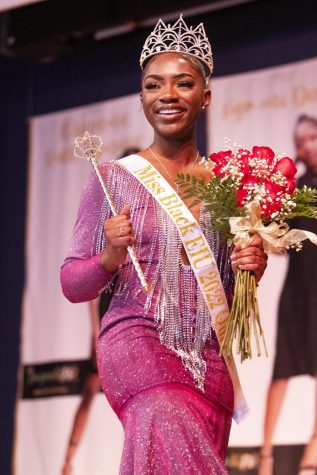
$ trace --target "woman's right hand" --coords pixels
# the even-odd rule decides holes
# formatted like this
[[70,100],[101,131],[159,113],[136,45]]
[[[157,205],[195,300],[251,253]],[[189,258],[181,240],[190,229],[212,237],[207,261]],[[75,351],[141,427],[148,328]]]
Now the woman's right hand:
[[108,271],[112,272],[116,271],[121,264],[125,261],[128,247],[134,245],[136,241],[130,218],[130,205],[125,205],[122,210],[121,213],[105,221],[104,226],[104,230],[106,245],[101,257],[101,263]]

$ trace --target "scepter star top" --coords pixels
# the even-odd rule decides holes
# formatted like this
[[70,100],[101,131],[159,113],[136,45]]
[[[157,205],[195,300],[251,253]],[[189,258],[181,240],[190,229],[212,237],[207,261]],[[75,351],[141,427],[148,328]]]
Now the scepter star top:
[[102,148],[103,144],[100,136],[96,135],[91,135],[86,131],[84,135],[79,137],[76,137],[74,141],[74,155],[76,158],[80,158],[91,161],[92,159],[97,160],[99,159],[102,153]]
[[143,70],[147,60],[157,54],[168,52],[174,52],[187,54],[192,56],[201,61],[208,71],[208,75],[211,75],[213,71],[213,60],[211,46],[204,29],[203,23],[201,23],[195,28],[188,26],[181,15],[174,25],[166,24],[160,19],[153,30],[147,38],[143,47],[140,59],[140,65]]

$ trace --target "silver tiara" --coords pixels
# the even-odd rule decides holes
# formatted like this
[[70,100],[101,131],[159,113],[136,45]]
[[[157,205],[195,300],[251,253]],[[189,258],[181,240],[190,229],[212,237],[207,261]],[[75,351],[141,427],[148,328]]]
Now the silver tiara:
[[192,26],[188,27],[181,14],[180,17],[173,26],[165,24],[162,19],[159,20],[154,29],[145,41],[140,58],[140,65],[142,69],[146,60],[157,54],[165,52],[181,52],[193,56],[202,62],[207,68],[210,74],[213,72],[213,61],[211,47],[202,22],[194,30]]

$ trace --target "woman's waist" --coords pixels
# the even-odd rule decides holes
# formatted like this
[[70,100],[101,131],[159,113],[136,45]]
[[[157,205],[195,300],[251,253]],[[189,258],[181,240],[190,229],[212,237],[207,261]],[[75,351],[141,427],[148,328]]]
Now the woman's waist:
[[[159,343],[157,350],[161,352],[164,351],[169,352],[174,351],[160,343],[159,325],[152,314],[145,315],[141,313],[122,313],[124,312],[117,313],[114,308],[105,314],[102,321],[100,334],[106,334],[109,339],[109,343],[126,339],[143,337],[157,340]],[[219,344],[215,333],[212,329],[204,345],[204,358],[208,364],[213,366],[216,361],[219,363],[222,359],[219,355]]]
[[145,317],[144,313],[144,309],[135,307],[133,313],[131,313],[132,308],[126,309],[120,307],[120,311],[114,304],[109,310],[103,317],[101,322],[101,326],[100,335],[105,332],[109,333],[110,331],[113,335],[123,331],[127,331],[130,329],[140,328],[140,331],[145,328],[148,329],[152,329],[153,331],[157,331],[157,326],[151,313],[148,313]]
[[[186,369],[176,351],[166,346],[161,343],[158,328],[152,319],[134,315],[107,323],[103,328],[99,338],[103,341],[103,345],[108,354],[116,355],[116,367],[124,380],[130,382],[134,389],[130,391],[132,395],[138,390],[162,383],[183,383],[201,394],[206,398],[218,403],[232,410],[232,390],[230,378],[225,362],[219,354],[219,346],[214,336],[207,340],[203,353],[203,357],[206,363],[205,389],[203,393],[196,387],[191,372]],[[139,367],[141,380],[135,381],[133,375]],[[126,374],[123,378],[122,371]]]

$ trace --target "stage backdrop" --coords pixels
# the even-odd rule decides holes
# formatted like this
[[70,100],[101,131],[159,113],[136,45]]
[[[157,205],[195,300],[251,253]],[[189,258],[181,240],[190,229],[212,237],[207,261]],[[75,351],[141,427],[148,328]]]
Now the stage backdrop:
[[[17,404],[15,466],[15,475],[57,475],[61,473],[61,467],[75,411],[79,403],[81,386],[88,369],[91,346],[91,328],[87,304],[70,304],[61,294],[59,283],[59,269],[67,250],[81,191],[91,170],[90,163],[73,160],[73,138],[87,130],[101,135],[104,143],[104,158],[108,160],[120,156],[127,147],[142,148],[150,143],[153,134],[143,118],[137,94],[103,103],[35,118],[30,122],[30,166],[27,243],[27,267],[23,317],[20,397]],[[277,151],[293,155],[292,132],[296,118],[304,112],[317,116],[317,59],[268,70],[216,79],[212,82],[213,104],[208,117],[209,152],[223,149],[225,135],[245,147],[255,145],[270,145]],[[261,443],[266,394],[271,375],[276,327],[276,308],[286,268],[286,257],[271,257],[268,270],[259,288],[261,311],[270,356],[244,363],[240,369],[241,378],[251,409],[250,417],[237,427],[234,423],[230,444],[238,450],[227,458],[232,473],[256,473],[257,448]],[[102,394],[98,394],[93,403],[88,425],[74,460],[74,474],[79,475],[116,475],[118,468],[122,439],[121,428]],[[310,434],[312,423],[314,387],[309,378],[301,377],[291,382],[275,436],[275,443],[281,445],[304,444]],[[288,469],[277,473],[292,475]]]
[[[212,81],[213,102],[208,114],[208,152],[224,150],[226,136],[246,149],[255,145],[268,145],[276,151],[294,158],[293,132],[296,119],[304,113],[317,117],[317,59],[313,59],[270,69],[218,78]],[[239,369],[245,393],[251,409],[250,416],[239,426],[233,425],[230,442],[231,447],[255,447],[261,444],[267,388],[270,381],[274,357],[278,301],[286,269],[287,257],[273,256],[269,258],[268,268],[259,288],[260,308],[269,354],[269,358],[261,357],[244,363]],[[275,433],[274,439],[275,445],[285,445],[304,444],[310,436],[314,418],[315,385],[311,377],[298,377],[292,379]],[[290,471],[286,469],[276,472],[282,475],[291,475]],[[251,457],[243,459],[248,461],[246,467],[253,464]],[[240,457],[232,458],[237,461]]]
[[[26,281],[24,297],[20,383],[20,398],[17,405],[15,461],[15,475],[56,475],[60,474],[74,415],[80,401],[80,393],[85,376],[89,370],[92,332],[88,304],[70,304],[62,294],[59,282],[59,270],[67,252],[81,193],[88,176],[93,170],[90,163],[73,158],[73,139],[87,130],[101,136],[104,144],[103,160],[118,158],[128,148],[135,147],[140,149],[152,142],[152,132],[143,115],[140,104],[139,96],[135,94],[97,104],[34,118],[30,121],[30,159],[26,257]],[[94,399],[87,427],[74,459],[74,474],[79,475],[117,474],[122,442],[121,427],[102,393],[99,392]]]

